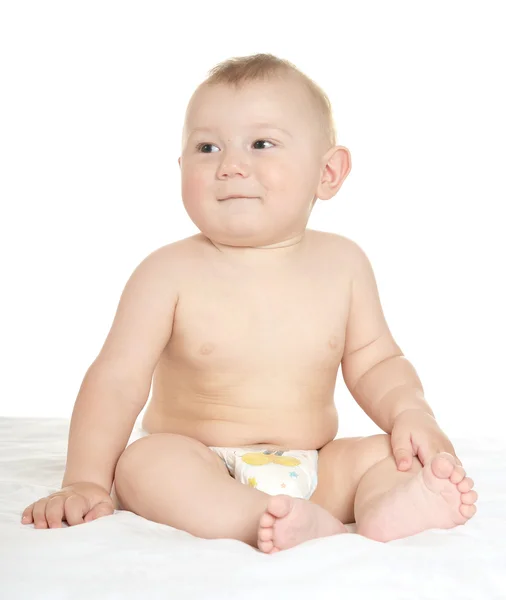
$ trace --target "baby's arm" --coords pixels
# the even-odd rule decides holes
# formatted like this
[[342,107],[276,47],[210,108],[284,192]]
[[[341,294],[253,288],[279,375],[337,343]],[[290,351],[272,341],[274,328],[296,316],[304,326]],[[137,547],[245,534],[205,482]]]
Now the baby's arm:
[[394,420],[404,410],[413,408],[422,410],[433,416],[432,410],[425,400],[423,387],[412,364],[407,360],[393,338],[385,319],[381,305],[375,278],[371,265],[365,253],[355,242],[349,240],[349,263],[352,269],[352,280],[350,304],[342,364],[343,378],[350,392],[359,405],[380,428],[387,433],[391,433]]
[[164,348],[171,337],[173,320],[177,297],[175,278],[171,274],[171,267],[168,247],[163,247],[152,253],[139,264],[125,285],[110,332],[99,354],[86,373],[74,406],[70,427],[66,468],[61,488],[77,482],[91,482],[100,485],[110,493],[117,462],[126,445],[136,419],[146,402],[149,394],[153,372]]

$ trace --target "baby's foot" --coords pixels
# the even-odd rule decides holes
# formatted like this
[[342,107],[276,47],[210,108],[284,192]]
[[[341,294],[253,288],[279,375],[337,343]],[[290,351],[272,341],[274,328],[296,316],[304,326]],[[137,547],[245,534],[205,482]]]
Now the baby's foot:
[[320,537],[324,537],[348,532],[344,525],[323,508],[309,501],[292,497],[287,495],[277,495],[270,499],[266,510],[260,519],[259,524],[257,545],[260,551],[271,554],[280,550],[288,549],[308,540]]
[[451,454],[441,451],[410,480],[397,486],[373,500],[364,510],[357,525],[357,533],[372,539],[384,542],[410,536],[425,530],[435,528],[448,529],[463,524],[476,513],[475,503],[478,497],[477,493],[472,489],[474,483],[472,479],[465,476],[465,471],[461,466],[457,466],[455,460]]

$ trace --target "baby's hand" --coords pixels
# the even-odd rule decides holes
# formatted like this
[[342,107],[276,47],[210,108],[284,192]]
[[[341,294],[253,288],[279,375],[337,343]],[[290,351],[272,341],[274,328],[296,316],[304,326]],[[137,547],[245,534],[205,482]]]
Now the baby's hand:
[[22,524],[29,524],[33,521],[36,528],[61,528],[62,520],[66,520],[69,526],[81,524],[103,516],[112,515],[114,511],[112,499],[106,490],[98,484],[86,482],[81,482],[65,487],[59,491],[41,499],[30,505],[23,511]]
[[439,427],[434,417],[422,410],[414,409],[409,409],[401,413],[395,420],[391,434],[391,445],[398,470],[405,471],[411,468],[413,456],[417,456],[423,466],[434,456],[439,452],[447,452],[454,456],[458,464],[463,465],[456,456],[454,447],[446,435]]

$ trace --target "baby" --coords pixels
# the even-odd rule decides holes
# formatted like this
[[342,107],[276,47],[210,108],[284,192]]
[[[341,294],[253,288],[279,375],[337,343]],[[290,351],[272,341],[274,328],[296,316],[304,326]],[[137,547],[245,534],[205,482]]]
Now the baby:
[[[371,263],[358,245],[342,235],[305,229],[315,201],[333,198],[351,170],[349,150],[336,144],[331,106],[323,90],[291,63],[267,53],[225,61],[216,67],[191,97],[185,117],[180,162],[183,205],[201,233],[157,249],[139,264],[127,282],[104,346],[86,373],[73,410],[62,489],[26,507],[21,521],[39,528],[81,524],[123,509],[203,538],[237,538],[265,553],[273,553],[315,538],[348,532],[344,524],[356,522],[356,533],[384,543],[432,528],[450,528],[463,524],[476,513],[477,495],[448,438],[437,424],[415,370],[392,337],[383,314]],[[339,364],[346,384],[357,403],[386,434],[337,440],[338,420],[333,396]],[[129,438],[153,383],[152,395],[142,422],[143,430]]]

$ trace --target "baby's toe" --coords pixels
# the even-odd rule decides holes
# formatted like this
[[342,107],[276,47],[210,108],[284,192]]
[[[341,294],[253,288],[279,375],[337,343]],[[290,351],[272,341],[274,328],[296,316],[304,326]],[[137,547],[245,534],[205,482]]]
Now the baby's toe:
[[450,478],[455,469],[460,468],[456,465],[455,460],[452,455],[446,452],[440,452],[432,461],[431,465],[433,474],[439,479],[446,479]]
[[271,514],[266,512],[260,517],[257,535],[257,543],[258,549],[265,553],[272,553],[274,546],[274,540],[273,542],[274,533],[273,526],[276,520],[276,518]]
[[258,545],[258,549],[265,553],[271,553],[273,550],[274,546],[273,545],[273,540],[265,541],[258,540],[257,545]]
[[464,493],[470,491],[473,487],[474,486],[474,482],[471,478],[467,477],[466,476],[459,484],[458,482],[457,489],[462,493]]
[[453,471],[450,476],[450,481],[455,484],[459,484],[464,478],[466,474],[465,470],[460,466],[455,466],[454,470]]
[[260,527],[258,533],[258,540],[263,542],[272,541],[273,537],[273,529],[271,528],[264,528]]
[[473,490],[469,491],[469,492],[461,494],[461,499],[462,503],[466,505],[470,505],[474,504],[477,500],[478,496],[476,492]]
[[473,504],[469,505],[465,504],[461,504],[459,509],[461,514],[466,518],[468,519],[472,517],[476,512],[476,506]]
[[264,512],[259,521],[259,526],[263,528],[272,528],[276,520],[276,519],[272,514],[268,512]]
[[277,495],[271,497],[268,502],[267,511],[273,515],[277,518],[281,518],[286,517],[293,507],[293,498],[287,495]]

